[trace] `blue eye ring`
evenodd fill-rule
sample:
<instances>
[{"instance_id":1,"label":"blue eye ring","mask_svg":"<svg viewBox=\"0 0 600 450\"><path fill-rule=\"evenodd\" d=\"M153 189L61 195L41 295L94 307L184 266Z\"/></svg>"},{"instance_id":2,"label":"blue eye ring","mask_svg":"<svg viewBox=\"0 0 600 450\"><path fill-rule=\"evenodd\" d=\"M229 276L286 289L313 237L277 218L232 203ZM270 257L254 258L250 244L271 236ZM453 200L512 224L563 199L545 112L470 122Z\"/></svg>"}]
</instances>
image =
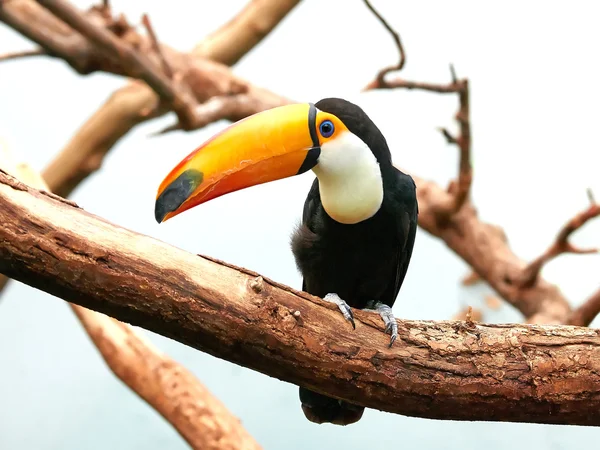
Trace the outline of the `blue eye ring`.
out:
<instances>
[{"instance_id":1,"label":"blue eye ring","mask_svg":"<svg viewBox=\"0 0 600 450\"><path fill-rule=\"evenodd\" d=\"M333 122L329 120L324 120L319 126L319 130L321 135L326 138L330 137L334 133L335 129Z\"/></svg>"}]
</instances>

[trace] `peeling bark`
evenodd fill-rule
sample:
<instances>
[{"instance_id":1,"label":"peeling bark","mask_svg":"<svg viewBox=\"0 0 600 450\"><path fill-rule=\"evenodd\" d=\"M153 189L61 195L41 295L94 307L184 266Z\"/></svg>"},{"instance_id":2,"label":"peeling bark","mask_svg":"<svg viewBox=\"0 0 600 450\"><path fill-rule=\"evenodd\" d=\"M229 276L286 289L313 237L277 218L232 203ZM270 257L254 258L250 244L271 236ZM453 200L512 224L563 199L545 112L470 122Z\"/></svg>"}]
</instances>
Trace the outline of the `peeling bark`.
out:
<instances>
[{"instance_id":1,"label":"peeling bark","mask_svg":"<svg viewBox=\"0 0 600 450\"><path fill-rule=\"evenodd\" d=\"M405 415L442 419L600 425L600 337L595 329L561 326L517 325L488 325L465 322L399 321L399 339L391 350L377 314L356 310L356 331L349 327L333 305L250 272L206 257L196 256L149 237L119 227L82 210L59 197L29 188L4 173L0 173L0 272L66 300L143 327L213 355L294 384L372 408Z\"/></svg>"}]
</instances>

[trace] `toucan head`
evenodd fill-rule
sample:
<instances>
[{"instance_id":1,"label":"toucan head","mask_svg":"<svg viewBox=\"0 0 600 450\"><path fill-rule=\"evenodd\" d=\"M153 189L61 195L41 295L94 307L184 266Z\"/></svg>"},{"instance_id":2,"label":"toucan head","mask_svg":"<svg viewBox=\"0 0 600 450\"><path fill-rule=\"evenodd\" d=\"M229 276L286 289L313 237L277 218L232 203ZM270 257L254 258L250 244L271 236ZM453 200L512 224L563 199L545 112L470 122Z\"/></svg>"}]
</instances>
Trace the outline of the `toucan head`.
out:
<instances>
[{"instance_id":1,"label":"toucan head","mask_svg":"<svg viewBox=\"0 0 600 450\"><path fill-rule=\"evenodd\" d=\"M160 223L198 205L225 194L256 185L301 174L312 169L320 180L339 181L344 185L351 177L361 177L365 167L391 163L391 156L383 135L361 108L345 100L337 98L326 98L314 104L308 103L292 104L275 108L258 113L236 122L211 138L191 153L172 169L159 186L155 206L155 219Z\"/></svg>"}]
</instances>

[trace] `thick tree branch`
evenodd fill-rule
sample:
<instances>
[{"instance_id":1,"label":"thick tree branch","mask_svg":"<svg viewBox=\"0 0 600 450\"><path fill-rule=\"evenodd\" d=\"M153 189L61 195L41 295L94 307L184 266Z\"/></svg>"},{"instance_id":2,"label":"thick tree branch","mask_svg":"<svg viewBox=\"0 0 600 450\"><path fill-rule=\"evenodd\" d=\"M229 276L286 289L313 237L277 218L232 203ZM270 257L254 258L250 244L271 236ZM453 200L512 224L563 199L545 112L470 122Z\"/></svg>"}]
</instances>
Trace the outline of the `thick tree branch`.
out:
<instances>
[{"instance_id":1,"label":"thick tree branch","mask_svg":"<svg viewBox=\"0 0 600 450\"><path fill-rule=\"evenodd\" d=\"M193 449L259 449L259 446L240 424L239 419L231 415L221 402L217 399L186 369L157 349L132 327L104 315L75 304L68 303L113 373L173 425ZM48 191L47 187L41 177L26 164L17 162L7 148L0 149L0 167L13 174L29 186ZM0 274L0 291L7 278Z\"/></svg>"},{"instance_id":2,"label":"thick tree branch","mask_svg":"<svg viewBox=\"0 0 600 450\"><path fill-rule=\"evenodd\" d=\"M591 204L587 209L579 213L571 219L563 226L552 245L546 251L527 266L515 281L523 288L527 288L533 285L538 277L544 265L559 255L566 253L584 254L597 253L599 249L587 249L579 248L570 243L569 239L572 233L582 227L590 220L596 217L600 216L600 204L596 204L590 190L589 196Z\"/></svg>"},{"instance_id":3,"label":"thick tree branch","mask_svg":"<svg viewBox=\"0 0 600 450\"><path fill-rule=\"evenodd\" d=\"M261 277L257 285L257 274L203 257L196 256L146 236L110 224L53 195L34 190L0 172L0 271L25 283L70 301L167 336L200 350L291 383L372 408L406 415L444 419L600 425L600 338L595 330L575 327L516 325L487 325L464 322L399 321L399 339L391 350L377 314L356 310L356 331L350 328L332 304Z\"/></svg>"}]
</instances>

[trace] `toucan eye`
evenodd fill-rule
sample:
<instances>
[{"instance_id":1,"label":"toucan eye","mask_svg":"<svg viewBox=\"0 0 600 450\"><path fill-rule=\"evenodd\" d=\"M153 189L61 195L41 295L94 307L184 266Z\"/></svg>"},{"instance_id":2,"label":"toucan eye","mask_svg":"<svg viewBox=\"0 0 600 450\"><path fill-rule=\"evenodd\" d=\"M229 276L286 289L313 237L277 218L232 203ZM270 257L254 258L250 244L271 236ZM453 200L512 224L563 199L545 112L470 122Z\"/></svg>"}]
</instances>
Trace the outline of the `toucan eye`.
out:
<instances>
[{"instance_id":1,"label":"toucan eye","mask_svg":"<svg viewBox=\"0 0 600 450\"><path fill-rule=\"evenodd\" d=\"M325 120L320 124L319 129L322 136L326 138L330 137L332 135L334 131L334 127L333 123L329 120Z\"/></svg>"}]
</instances>

